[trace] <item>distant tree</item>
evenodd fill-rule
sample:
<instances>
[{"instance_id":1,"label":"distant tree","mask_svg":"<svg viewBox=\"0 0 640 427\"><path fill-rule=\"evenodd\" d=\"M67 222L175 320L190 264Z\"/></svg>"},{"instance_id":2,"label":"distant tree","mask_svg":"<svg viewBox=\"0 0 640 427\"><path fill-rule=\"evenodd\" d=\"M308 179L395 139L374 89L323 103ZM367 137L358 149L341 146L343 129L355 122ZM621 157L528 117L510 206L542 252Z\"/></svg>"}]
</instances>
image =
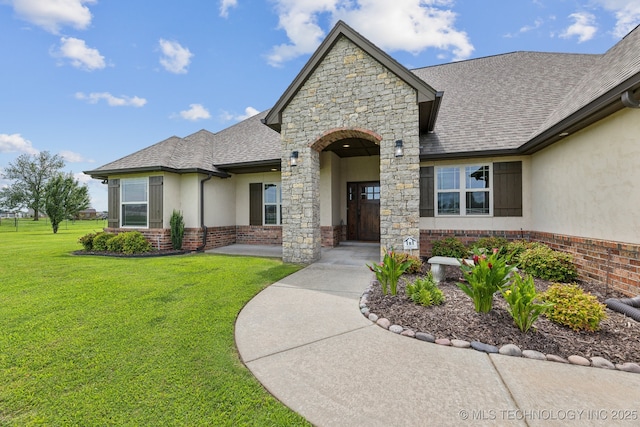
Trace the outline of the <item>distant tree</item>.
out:
<instances>
[{"instance_id":1,"label":"distant tree","mask_svg":"<svg viewBox=\"0 0 640 427\"><path fill-rule=\"evenodd\" d=\"M34 221L39 220L39 215L44 203L44 188L48 180L62 169L65 165L64 160L57 154L52 155L47 150L31 156L24 154L19 156L14 163L10 163L4 170L4 178L14 180L13 184L6 189L8 200L12 200L15 205L21 205L34 210Z\"/></svg>"},{"instance_id":2,"label":"distant tree","mask_svg":"<svg viewBox=\"0 0 640 427\"><path fill-rule=\"evenodd\" d=\"M44 189L45 211L51 222L53 233L57 233L59 225L63 220L73 218L81 211L88 208L90 203L90 197L87 185L80 185L78 181L74 179L72 174L66 174L58 173L47 182Z\"/></svg>"}]
</instances>

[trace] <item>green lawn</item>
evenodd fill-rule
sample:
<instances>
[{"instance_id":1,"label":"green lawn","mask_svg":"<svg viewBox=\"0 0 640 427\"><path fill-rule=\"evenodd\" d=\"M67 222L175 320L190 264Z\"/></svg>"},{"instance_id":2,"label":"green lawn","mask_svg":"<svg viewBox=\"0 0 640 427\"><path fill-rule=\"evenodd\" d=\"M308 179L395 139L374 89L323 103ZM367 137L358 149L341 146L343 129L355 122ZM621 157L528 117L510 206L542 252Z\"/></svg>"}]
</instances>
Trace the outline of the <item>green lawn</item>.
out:
<instances>
[{"instance_id":1,"label":"green lawn","mask_svg":"<svg viewBox=\"0 0 640 427\"><path fill-rule=\"evenodd\" d=\"M54 235L49 224L42 221L21 221L16 232L13 220L2 220L0 227L0 425L76 425L80 426L245 425L306 425L305 421L268 394L241 363L234 346L234 321L243 305L267 285L295 271L298 267L267 259L209 255L205 254L135 259L83 256L74 256L70 253L81 248L76 239L89 232L98 231L104 226L103 220L61 224L59 232Z\"/></svg>"}]
</instances>

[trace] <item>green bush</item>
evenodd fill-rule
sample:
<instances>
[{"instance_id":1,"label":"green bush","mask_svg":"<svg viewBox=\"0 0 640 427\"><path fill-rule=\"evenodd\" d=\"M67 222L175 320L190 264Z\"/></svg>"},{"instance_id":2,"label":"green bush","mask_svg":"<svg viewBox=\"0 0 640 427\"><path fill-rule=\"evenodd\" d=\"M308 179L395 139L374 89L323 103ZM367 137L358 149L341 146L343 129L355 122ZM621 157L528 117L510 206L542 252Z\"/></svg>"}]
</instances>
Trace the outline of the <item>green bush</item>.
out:
<instances>
[{"instance_id":1,"label":"green bush","mask_svg":"<svg viewBox=\"0 0 640 427\"><path fill-rule=\"evenodd\" d=\"M460 240L455 237L448 237L443 239L439 240L433 242L432 256L439 256L452 257L460 259L462 258L466 258L467 254L467 248Z\"/></svg>"},{"instance_id":2,"label":"green bush","mask_svg":"<svg viewBox=\"0 0 640 427\"><path fill-rule=\"evenodd\" d=\"M86 251L92 251L94 238L96 237L96 233L89 233L77 239L79 244L80 243Z\"/></svg>"},{"instance_id":3,"label":"green bush","mask_svg":"<svg viewBox=\"0 0 640 427\"><path fill-rule=\"evenodd\" d=\"M112 233L103 232L99 232L101 233L97 233L93 240L93 250L98 251L108 251L107 242L116 235Z\"/></svg>"},{"instance_id":4,"label":"green bush","mask_svg":"<svg viewBox=\"0 0 640 427\"><path fill-rule=\"evenodd\" d=\"M109 252L118 253L123 253L125 233L121 233L113 237L107 241L107 249Z\"/></svg>"},{"instance_id":5,"label":"green bush","mask_svg":"<svg viewBox=\"0 0 640 427\"><path fill-rule=\"evenodd\" d=\"M596 331L600 329L600 322L606 318L605 305L599 302L595 296L585 292L578 286L574 284L562 284L556 283L549 287L545 292L540 295L540 299L553 305L545 314L548 319L556 323L564 325L576 331L584 330L591 331Z\"/></svg>"},{"instance_id":6,"label":"green bush","mask_svg":"<svg viewBox=\"0 0 640 427\"><path fill-rule=\"evenodd\" d=\"M577 270L573 262L573 257L571 254L554 250L544 245L537 245L530 249L526 249L520 256L518 266L521 270L540 279L567 283L573 281L577 276Z\"/></svg>"},{"instance_id":7,"label":"green bush","mask_svg":"<svg viewBox=\"0 0 640 427\"><path fill-rule=\"evenodd\" d=\"M507 239L502 237L493 236L491 237L483 237L476 241L471 244L471 249L473 252L490 253L496 248L500 250L500 255L504 255L506 252L506 247L508 243Z\"/></svg>"},{"instance_id":8,"label":"green bush","mask_svg":"<svg viewBox=\"0 0 640 427\"><path fill-rule=\"evenodd\" d=\"M516 266L519 264L520 256L525 250L532 249L539 247L547 247L543 244L538 242L531 242L524 240L518 240L514 241L508 242L505 248L505 255L509 263Z\"/></svg>"},{"instance_id":9,"label":"green bush","mask_svg":"<svg viewBox=\"0 0 640 427\"><path fill-rule=\"evenodd\" d=\"M507 310L514 320L514 323L522 332L527 333L539 316L551 308L552 303L538 301L540 295L536 290L534 281L532 276L527 276L523 279L518 273L515 273L509 287L505 290L500 290L508 306Z\"/></svg>"},{"instance_id":10,"label":"green bush","mask_svg":"<svg viewBox=\"0 0 640 427\"><path fill-rule=\"evenodd\" d=\"M173 210L172 215L170 219L170 230L171 235L172 247L174 250L178 250L182 249L182 245L183 241L185 224L184 223L183 216L180 211Z\"/></svg>"},{"instance_id":11,"label":"green bush","mask_svg":"<svg viewBox=\"0 0 640 427\"><path fill-rule=\"evenodd\" d=\"M141 233L137 231L131 231L129 232L122 233L110 240L109 243L113 242L113 252L117 252L127 254L132 254L145 253L151 251L152 247L151 245Z\"/></svg>"},{"instance_id":12,"label":"green bush","mask_svg":"<svg viewBox=\"0 0 640 427\"><path fill-rule=\"evenodd\" d=\"M420 273L423 265L422 260L418 256L403 252L399 252L395 254L399 263L409 262L409 266L405 271L406 274L416 274Z\"/></svg>"},{"instance_id":13,"label":"green bush","mask_svg":"<svg viewBox=\"0 0 640 427\"><path fill-rule=\"evenodd\" d=\"M444 295L435 282L430 272L423 278L416 279L412 284L408 284L405 290L407 297L416 303L424 306L441 305L445 300Z\"/></svg>"}]
</instances>

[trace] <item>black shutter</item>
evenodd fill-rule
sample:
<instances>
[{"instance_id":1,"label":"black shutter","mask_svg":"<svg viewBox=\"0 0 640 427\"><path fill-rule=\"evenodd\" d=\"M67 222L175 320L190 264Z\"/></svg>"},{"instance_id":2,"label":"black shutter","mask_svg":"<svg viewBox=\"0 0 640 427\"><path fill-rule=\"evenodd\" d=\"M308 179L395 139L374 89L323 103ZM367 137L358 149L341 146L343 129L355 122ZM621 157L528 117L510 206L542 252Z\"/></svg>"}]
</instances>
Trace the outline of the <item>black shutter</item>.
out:
<instances>
[{"instance_id":1,"label":"black shutter","mask_svg":"<svg viewBox=\"0 0 640 427\"><path fill-rule=\"evenodd\" d=\"M493 216L497 217L522 217L522 161L513 161L511 162L497 162L493 164L494 202Z\"/></svg>"},{"instance_id":2,"label":"black shutter","mask_svg":"<svg viewBox=\"0 0 640 427\"><path fill-rule=\"evenodd\" d=\"M108 179L108 228L119 228L120 199L120 186L119 179Z\"/></svg>"},{"instance_id":3,"label":"black shutter","mask_svg":"<svg viewBox=\"0 0 640 427\"><path fill-rule=\"evenodd\" d=\"M163 176L153 176L149 178L149 228L163 228Z\"/></svg>"},{"instance_id":4,"label":"black shutter","mask_svg":"<svg viewBox=\"0 0 640 427\"><path fill-rule=\"evenodd\" d=\"M262 196L263 192L262 187L262 183L250 183L250 225L263 225L263 219L262 215L263 205Z\"/></svg>"},{"instance_id":5,"label":"black shutter","mask_svg":"<svg viewBox=\"0 0 640 427\"><path fill-rule=\"evenodd\" d=\"M434 167L432 166L420 168L420 217L434 217Z\"/></svg>"}]
</instances>

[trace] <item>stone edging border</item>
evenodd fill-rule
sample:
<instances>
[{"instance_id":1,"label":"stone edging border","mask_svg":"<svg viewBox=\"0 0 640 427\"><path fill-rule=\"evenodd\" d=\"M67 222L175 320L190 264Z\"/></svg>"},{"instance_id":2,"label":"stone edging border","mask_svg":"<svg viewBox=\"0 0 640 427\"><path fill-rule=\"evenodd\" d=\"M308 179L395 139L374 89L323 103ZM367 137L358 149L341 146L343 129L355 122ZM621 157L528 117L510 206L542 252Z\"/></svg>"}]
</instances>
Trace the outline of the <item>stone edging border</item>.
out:
<instances>
[{"instance_id":1,"label":"stone edging border","mask_svg":"<svg viewBox=\"0 0 640 427\"><path fill-rule=\"evenodd\" d=\"M384 329L400 335L426 342L433 343L444 346L451 346L459 348L471 348L475 350L491 354L492 353L515 357L523 357L536 360L540 360L584 366L588 366L605 369L616 370L633 373L640 374L640 365L636 363L628 362L620 364L614 364L605 358L596 356L589 359L578 355L571 355L567 359L553 354L546 354L533 350L522 350L517 346L513 344L506 344L499 348L495 346L475 341L470 342L462 340L443 338L436 338L432 334L424 332L417 332L399 325L392 324L388 319L380 317L370 311L367 305L369 295L377 281L373 280L364 292L359 301L360 312L368 319Z\"/></svg>"}]
</instances>

